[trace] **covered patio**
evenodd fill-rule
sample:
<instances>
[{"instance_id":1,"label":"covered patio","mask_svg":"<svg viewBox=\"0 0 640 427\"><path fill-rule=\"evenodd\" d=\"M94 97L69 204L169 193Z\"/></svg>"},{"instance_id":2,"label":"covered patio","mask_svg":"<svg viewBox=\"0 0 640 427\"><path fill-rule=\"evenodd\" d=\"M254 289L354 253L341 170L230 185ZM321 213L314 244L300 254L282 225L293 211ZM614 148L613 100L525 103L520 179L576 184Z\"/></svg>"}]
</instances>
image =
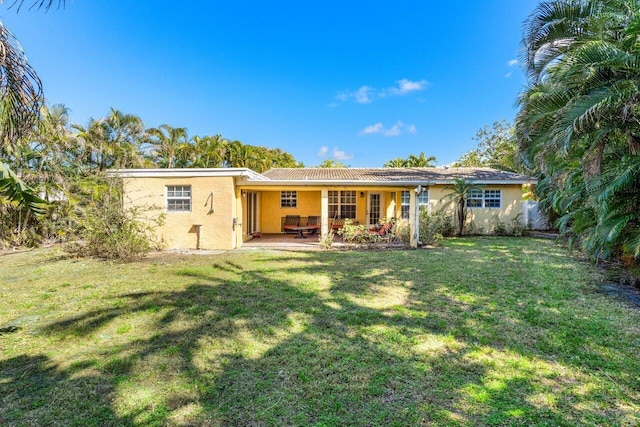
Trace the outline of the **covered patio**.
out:
<instances>
[{"instance_id":1,"label":"covered patio","mask_svg":"<svg viewBox=\"0 0 640 427\"><path fill-rule=\"evenodd\" d=\"M259 232L263 235L295 233L309 232L312 225L320 236L325 236L331 230L339 230L347 219L370 229L378 227L390 222L408 227L407 236L411 247L418 247L418 222L420 209L430 212L441 210L452 211L450 196L452 183L462 179L483 187L474 193L471 214L472 222L485 230L490 230L497 220L505 222L514 220L521 211L522 185L532 181L523 175L483 168L290 168L268 170L259 177L249 176L238 177L236 181L236 196L241 203L237 220L242 234L238 236L238 246L247 245ZM291 238L284 238L288 244L310 245L309 241L291 243Z\"/></svg>"},{"instance_id":2,"label":"covered patio","mask_svg":"<svg viewBox=\"0 0 640 427\"><path fill-rule=\"evenodd\" d=\"M306 236L302 239L298 238L293 234L262 234L261 237L255 237L247 241L243 244L243 248L264 248L293 249L303 249L308 250L321 249L320 242L320 234ZM340 241L341 244L341 239L335 239Z\"/></svg>"}]
</instances>

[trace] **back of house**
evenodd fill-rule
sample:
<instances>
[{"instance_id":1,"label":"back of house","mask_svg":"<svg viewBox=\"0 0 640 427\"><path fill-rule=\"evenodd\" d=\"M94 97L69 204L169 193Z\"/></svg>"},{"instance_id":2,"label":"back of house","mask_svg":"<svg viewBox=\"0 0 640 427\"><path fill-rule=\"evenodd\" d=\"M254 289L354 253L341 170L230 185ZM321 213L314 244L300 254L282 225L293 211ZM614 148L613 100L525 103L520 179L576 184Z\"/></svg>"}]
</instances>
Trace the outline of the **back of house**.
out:
<instances>
[{"instance_id":1,"label":"back of house","mask_svg":"<svg viewBox=\"0 0 640 427\"><path fill-rule=\"evenodd\" d=\"M454 207L448 195L455 180L464 180L474 185L468 196L469 219L479 232L490 233L498 222L509 223L521 215L523 186L535 184L535 179L520 174L486 168L308 168L272 169L260 174L245 168L192 169L133 169L112 171L112 175L123 179L124 207L136 207L148 218L164 215L164 223L156 230L168 248L219 249L236 249L258 234L284 234L286 217L299 217L299 227L305 227L311 220L316 228L319 217L320 236L326 234L332 226L346 219L369 226L374 226L390 219L408 224L411 229L415 229L421 208L431 212L442 210L453 212ZM417 246L417 235L411 231L411 246Z\"/></svg>"}]
</instances>

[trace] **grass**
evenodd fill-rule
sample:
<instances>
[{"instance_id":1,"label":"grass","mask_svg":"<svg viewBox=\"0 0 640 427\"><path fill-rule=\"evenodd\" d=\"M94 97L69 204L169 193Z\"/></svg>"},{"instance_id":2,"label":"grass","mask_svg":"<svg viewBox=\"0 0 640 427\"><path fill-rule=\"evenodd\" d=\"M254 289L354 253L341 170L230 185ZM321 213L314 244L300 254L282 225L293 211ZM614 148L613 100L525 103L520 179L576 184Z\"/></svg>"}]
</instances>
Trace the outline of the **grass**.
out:
<instances>
[{"instance_id":1,"label":"grass","mask_svg":"<svg viewBox=\"0 0 640 427\"><path fill-rule=\"evenodd\" d=\"M573 258L566 250L544 240L505 238L449 239L438 249L406 251L320 252L237 251L215 256L167 256L124 265L64 258L56 249L0 256L0 425L303 425L326 426L351 425L524 425L636 425L640 423L640 314L623 302L614 300L599 291L597 270Z\"/></svg>"}]
</instances>

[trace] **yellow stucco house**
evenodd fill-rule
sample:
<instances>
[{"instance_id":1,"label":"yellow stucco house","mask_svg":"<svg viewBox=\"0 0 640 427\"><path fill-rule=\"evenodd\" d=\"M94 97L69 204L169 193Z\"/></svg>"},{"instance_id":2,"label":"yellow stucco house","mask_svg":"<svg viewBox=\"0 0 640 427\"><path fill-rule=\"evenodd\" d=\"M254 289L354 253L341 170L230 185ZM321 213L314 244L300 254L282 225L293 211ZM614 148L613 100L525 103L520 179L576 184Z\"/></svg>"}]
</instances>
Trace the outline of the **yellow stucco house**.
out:
<instances>
[{"instance_id":1,"label":"yellow stucco house","mask_svg":"<svg viewBox=\"0 0 640 427\"><path fill-rule=\"evenodd\" d=\"M125 206L147 206L148 216L166 212L164 224L158 232L170 248L223 249L239 248L255 234L283 233L286 215L299 215L301 225L305 225L308 217L319 217L321 234L327 233L333 220L339 218L350 218L362 224L373 225L388 217L407 222L414 228L421 205L432 211L453 208L442 199L449 191L446 187L456 179L465 179L481 186L480 190L474 191L469 201L470 220L489 232L497 218L506 224L522 212L522 185L536 183L534 179L524 175L486 168L446 168L318 168L272 169L260 174L245 168L183 169L133 169L112 171L112 175L122 178ZM417 236L411 233L411 246L417 246Z\"/></svg>"}]
</instances>

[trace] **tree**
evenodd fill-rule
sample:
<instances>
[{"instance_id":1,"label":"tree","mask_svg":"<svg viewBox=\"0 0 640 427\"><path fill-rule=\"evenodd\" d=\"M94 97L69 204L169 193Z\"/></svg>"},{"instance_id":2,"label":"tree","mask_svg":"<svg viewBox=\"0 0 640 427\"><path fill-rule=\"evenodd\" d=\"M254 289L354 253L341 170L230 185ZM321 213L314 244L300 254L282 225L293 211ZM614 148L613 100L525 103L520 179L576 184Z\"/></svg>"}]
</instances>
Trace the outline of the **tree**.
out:
<instances>
[{"instance_id":1,"label":"tree","mask_svg":"<svg viewBox=\"0 0 640 427\"><path fill-rule=\"evenodd\" d=\"M107 117L96 119L90 119L87 126L73 125L78 132L78 136L84 143L83 152L83 160L101 172L110 168L133 168L146 166L142 151L142 146L148 139L142 120L138 116L123 113L111 107L110 113Z\"/></svg>"},{"instance_id":2,"label":"tree","mask_svg":"<svg viewBox=\"0 0 640 427\"><path fill-rule=\"evenodd\" d=\"M338 160L334 159L325 159L317 166L320 168L347 168L348 166L342 162Z\"/></svg>"},{"instance_id":3,"label":"tree","mask_svg":"<svg viewBox=\"0 0 640 427\"><path fill-rule=\"evenodd\" d=\"M42 85L36 73L29 64L23 51L18 42L8 29L0 21L0 153L10 154L16 150L20 140L34 125L37 121L43 98L42 93ZM0 203L4 199L22 204L35 212L40 212L42 202L6 164L0 162Z\"/></svg>"},{"instance_id":4,"label":"tree","mask_svg":"<svg viewBox=\"0 0 640 427\"><path fill-rule=\"evenodd\" d=\"M425 152L421 152L418 156L412 154L407 157L407 167L434 167L437 163L437 158L434 156L425 156Z\"/></svg>"},{"instance_id":5,"label":"tree","mask_svg":"<svg viewBox=\"0 0 640 427\"><path fill-rule=\"evenodd\" d=\"M493 123L492 127L486 126L479 130L475 135L474 140L479 141L475 149L463 154L459 160L452 165L455 167L488 167L496 169L517 172L522 172L522 168L518 164L516 152L516 145L515 131L514 127L502 119Z\"/></svg>"},{"instance_id":6,"label":"tree","mask_svg":"<svg viewBox=\"0 0 640 427\"><path fill-rule=\"evenodd\" d=\"M58 8L65 5L65 0L33 0L32 4L30 8L45 9L46 12L52 7L54 3L58 3ZM25 2L25 0L14 0L9 6L9 8L16 7L17 11L19 12L22 6Z\"/></svg>"},{"instance_id":7,"label":"tree","mask_svg":"<svg viewBox=\"0 0 640 427\"><path fill-rule=\"evenodd\" d=\"M207 136L203 137L195 136L190 140L193 145L193 153L192 166L202 168L213 168L222 167L225 159L228 141L220 135L213 136Z\"/></svg>"},{"instance_id":8,"label":"tree","mask_svg":"<svg viewBox=\"0 0 640 427\"><path fill-rule=\"evenodd\" d=\"M564 1L556 0L540 4L526 21L523 39L523 62L528 74L529 85L520 96L516 128L519 150L526 165L539 173L541 178L538 190L542 202L559 214L558 226L597 260L602 257L631 256L637 261L640 254L640 200L637 196L640 186L640 54L637 41L640 37L640 3L636 0L580 0Z\"/></svg>"},{"instance_id":9,"label":"tree","mask_svg":"<svg viewBox=\"0 0 640 427\"><path fill-rule=\"evenodd\" d=\"M472 191L480 188L479 186L463 179L454 179L453 184L446 186L449 191L446 195L445 193L444 199L455 205L456 216L458 221L458 234L460 237L463 233L465 224L466 224L468 215L467 202L469 195Z\"/></svg>"},{"instance_id":10,"label":"tree","mask_svg":"<svg viewBox=\"0 0 640 427\"><path fill-rule=\"evenodd\" d=\"M0 162L0 196L10 203L14 203L27 207L31 212L39 214L44 213L43 200L36 196L32 190L3 163Z\"/></svg>"},{"instance_id":11,"label":"tree","mask_svg":"<svg viewBox=\"0 0 640 427\"><path fill-rule=\"evenodd\" d=\"M181 154L188 150L189 141L186 128L181 127L175 128L167 124L163 124L156 128L152 128L148 130L157 164L162 168L172 168L176 167L176 161ZM184 164L186 161L185 156L181 156ZM179 166L186 166L182 164Z\"/></svg>"},{"instance_id":12,"label":"tree","mask_svg":"<svg viewBox=\"0 0 640 427\"><path fill-rule=\"evenodd\" d=\"M434 167L437 163L437 158L434 156L426 156L424 152L421 152L418 156L411 154L405 159L399 158L393 159L385 163L382 167Z\"/></svg>"},{"instance_id":13,"label":"tree","mask_svg":"<svg viewBox=\"0 0 640 427\"><path fill-rule=\"evenodd\" d=\"M407 160L400 157L393 159L386 162L383 166L383 167L392 168L398 168L407 167Z\"/></svg>"},{"instance_id":14,"label":"tree","mask_svg":"<svg viewBox=\"0 0 640 427\"><path fill-rule=\"evenodd\" d=\"M71 132L69 121L69 109L61 104L50 106L43 106L40 115L40 119L30 134L26 138L28 143L23 145L14 163L16 169L27 183L37 190L48 203L54 195L58 196L62 192L68 192L68 182L70 177L76 175L81 168L78 162L76 149L77 145L76 138Z\"/></svg>"}]
</instances>

